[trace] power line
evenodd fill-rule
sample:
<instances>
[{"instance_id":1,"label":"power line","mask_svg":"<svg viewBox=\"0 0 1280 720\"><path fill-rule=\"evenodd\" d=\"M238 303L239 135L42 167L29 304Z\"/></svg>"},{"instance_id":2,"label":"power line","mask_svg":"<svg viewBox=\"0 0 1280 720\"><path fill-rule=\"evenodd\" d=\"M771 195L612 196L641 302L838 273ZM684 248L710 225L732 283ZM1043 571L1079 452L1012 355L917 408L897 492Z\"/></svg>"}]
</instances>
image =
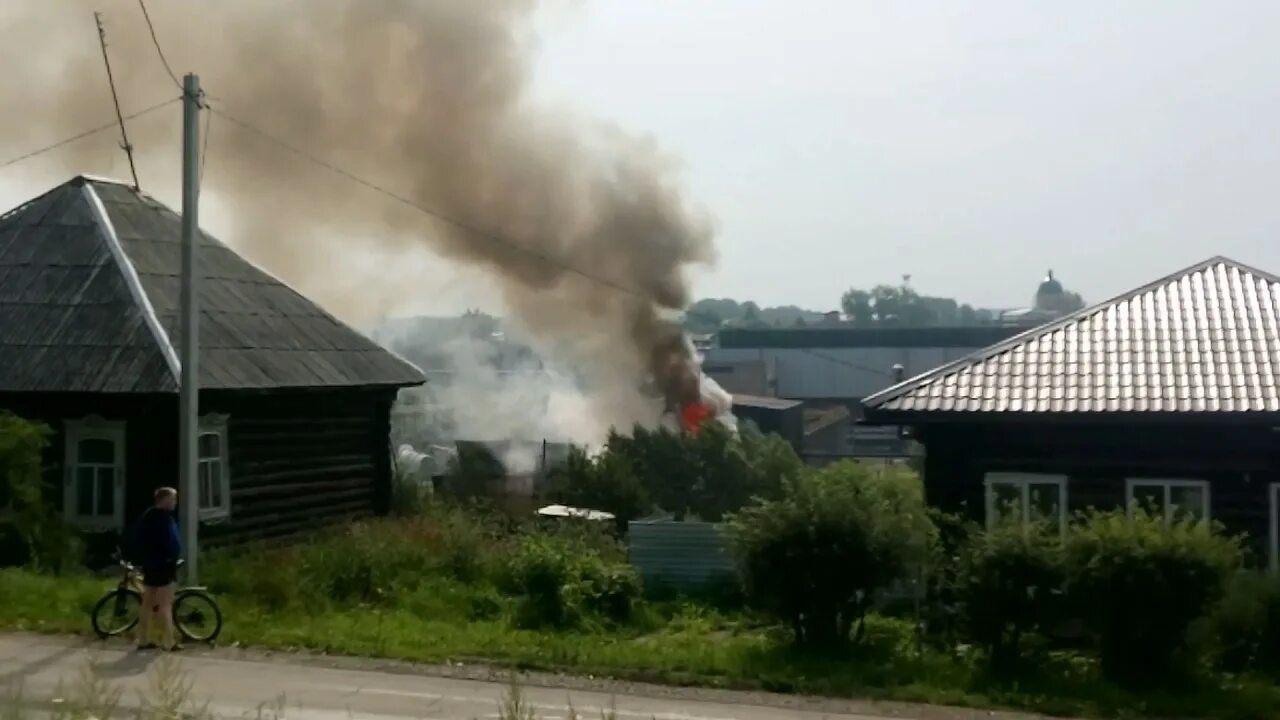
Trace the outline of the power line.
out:
<instances>
[{"instance_id":1,"label":"power line","mask_svg":"<svg viewBox=\"0 0 1280 720\"><path fill-rule=\"evenodd\" d=\"M166 72L179 90L183 92L183 85L171 68L163 51L148 11L145 4L145 0L138 0L142 12L152 40L160 60Z\"/></svg>"},{"instance_id":2,"label":"power line","mask_svg":"<svg viewBox=\"0 0 1280 720\"><path fill-rule=\"evenodd\" d=\"M94 16L100 41L100 45L115 111L121 134L122 141L120 146L127 156L135 189L141 189L133 154L133 147L128 138L124 118L120 108L120 104L109 60L107 49L106 33L100 13L95 12Z\"/></svg>"},{"instance_id":3,"label":"power line","mask_svg":"<svg viewBox=\"0 0 1280 720\"><path fill-rule=\"evenodd\" d=\"M203 184L205 169L207 164L209 140L211 129L212 108L206 102L204 108L206 115L205 130L202 145L198 182L197 184L199 188L203 188Z\"/></svg>"},{"instance_id":4,"label":"power line","mask_svg":"<svg viewBox=\"0 0 1280 720\"><path fill-rule=\"evenodd\" d=\"M225 120L282 148L334 173L397 202L489 242L507 247L595 283L649 302L650 298L638 291L608 279L594 275L547 254L495 234L439 210L425 206L318 157L298 147L224 111L210 108L210 112L220 115Z\"/></svg>"},{"instance_id":5,"label":"power line","mask_svg":"<svg viewBox=\"0 0 1280 720\"><path fill-rule=\"evenodd\" d=\"M61 140L49 145L32 150L11 158L0 163L0 170L28 159L41 155L86 138L117 127L119 123L115 120L112 121ZM177 101L182 98L171 98L131 114L124 115L123 120L132 120L151 113Z\"/></svg>"}]
</instances>

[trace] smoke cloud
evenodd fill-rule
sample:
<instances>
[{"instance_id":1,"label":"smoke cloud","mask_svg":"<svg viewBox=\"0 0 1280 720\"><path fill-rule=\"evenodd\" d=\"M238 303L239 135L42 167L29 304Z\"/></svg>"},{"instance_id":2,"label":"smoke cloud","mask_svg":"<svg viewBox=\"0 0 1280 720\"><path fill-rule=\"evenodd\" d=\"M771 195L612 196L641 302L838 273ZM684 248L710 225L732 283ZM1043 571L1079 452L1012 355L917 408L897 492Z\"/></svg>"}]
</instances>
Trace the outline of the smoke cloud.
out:
<instances>
[{"instance_id":1,"label":"smoke cloud","mask_svg":"<svg viewBox=\"0 0 1280 720\"><path fill-rule=\"evenodd\" d=\"M645 379L670 406L698 399L696 361L670 314L690 302L686 270L714 260L711 223L683 197L673 162L649 139L538 103L530 94L536 3L531 0L272 0L220 0L216 3L151 3L149 9L174 72L198 72L216 110L223 110L418 203L465 222L480 233L435 221L288 153L214 114L204 193L232 215L229 242L349 321L364 324L408 298L431 296L433 286L414 269L423 250L488 270L498 279L508 317L527 332L539 352L573 367L589 388L593 418L610 423L655 422L662 404L639 388ZM126 113L178 93L157 59L136 1L130 0L48 0L0 9L4 32L0 145L12 152L78 132L112 116L92 12L103 11L117 84ZM175 106L130 123L131 139L138 149L144 189L165 198L178 197L179 114ZM101 136L65 148L40 161L69 173L95 171L120 153ZM597 283L544 258L554 258L606 281ZM359 258L387 258L371 268Z\"/></svg>"}]
</instances>

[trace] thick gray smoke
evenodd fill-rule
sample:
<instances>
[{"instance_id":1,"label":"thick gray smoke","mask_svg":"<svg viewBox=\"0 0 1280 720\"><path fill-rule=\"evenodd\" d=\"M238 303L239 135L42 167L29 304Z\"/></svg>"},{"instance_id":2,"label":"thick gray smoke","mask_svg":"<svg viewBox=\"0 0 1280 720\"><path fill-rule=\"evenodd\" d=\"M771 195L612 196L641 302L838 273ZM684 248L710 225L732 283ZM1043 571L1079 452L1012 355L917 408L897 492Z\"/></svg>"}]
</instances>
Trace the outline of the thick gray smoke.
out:
<instances>
[{"instance_id":1,"label":"thick gray smoke","mask_svg":"<svg viewBox=\"0 0 1280 720\"><path fill-rule=\"evenodd\" d=\"M648 378L671 405L697 399L696 363L668 313L688 303L687 268L714 260L710 224L682 198L671 163L650 140L540 105L530 95L535 3L531 0L231 0L176 3L153 0L149 8L172 67L199 73L216 109L222 109L423 205L479 228L477 233L436 221L290 155L215 114L205 192L234 216L231 243L350 321L365 322L407 298L433 293L407 259L425 244L442 256L491 270L500 279L508 317L523 326L543 352L573 363L588 380L596 415L611 422L654 421L658 404L636 388ZM158 62L135 0L46 0L7 4L2 10L0 145L15 152L110 119L111 107L91 12L104 12L117 84L126 113L178 93ZM179 117L176 106L130 123L131 138L139 150L144 190L176 198ZM64 148L55 156L67 172L92 172L118 151L100 137ZM602 285L537 256L557 258L618 287ZM371 267L356 261L372 255L386 260Z\"/></svg>"}]
</instances>

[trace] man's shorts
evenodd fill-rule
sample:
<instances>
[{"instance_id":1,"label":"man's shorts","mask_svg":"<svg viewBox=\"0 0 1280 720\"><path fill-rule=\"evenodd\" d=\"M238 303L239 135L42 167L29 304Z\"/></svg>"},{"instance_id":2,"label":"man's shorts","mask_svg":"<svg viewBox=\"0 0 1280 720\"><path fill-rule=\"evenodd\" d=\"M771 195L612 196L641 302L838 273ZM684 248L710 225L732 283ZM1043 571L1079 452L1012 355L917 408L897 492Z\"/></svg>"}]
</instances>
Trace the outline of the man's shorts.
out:
<instances>
[{"instance_id":1,"label":"man's shorts","mask_svg":"<svg viewBox=\"0 0 1280 720\"><path fill-rule=\"evenodd\" d=\"M143 583L146 587L157 588L169 586L176 581L176 565L169 564L167 565L144 566L143 571Z\"/></svg>"}]
</instances>

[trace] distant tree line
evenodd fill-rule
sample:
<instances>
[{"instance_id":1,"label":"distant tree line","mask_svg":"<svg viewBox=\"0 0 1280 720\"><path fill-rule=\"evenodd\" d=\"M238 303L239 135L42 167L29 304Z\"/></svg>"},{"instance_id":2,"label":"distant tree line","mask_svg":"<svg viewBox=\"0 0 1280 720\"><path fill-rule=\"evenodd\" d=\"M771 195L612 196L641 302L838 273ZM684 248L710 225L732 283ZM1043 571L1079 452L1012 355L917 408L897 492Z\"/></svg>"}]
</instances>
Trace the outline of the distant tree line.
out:
<instances>
[{"instance_id":1,"label":"distant tree line","mask_svg":"<svg viewBox=\"0 0 1280 720\"><path fill-rule=\"evenodd\" d=\"M842 295L840 306L843 324L861 328L886 327L922 327L990 325L999 321L997 311L975 307L951 298L922 295L905 283L898 285L881 284L869 289L851 288ZM789 305L763 308L751 301L740 302L727 298L698 300L687 310L684 325L692 333L710 333L729 328L765 328L804 327L824 322L824 313ZM1051 309L1066 313L1085 307L1080 293L1065 291L1053 301Z\"/></svg>"}]
</instances>

